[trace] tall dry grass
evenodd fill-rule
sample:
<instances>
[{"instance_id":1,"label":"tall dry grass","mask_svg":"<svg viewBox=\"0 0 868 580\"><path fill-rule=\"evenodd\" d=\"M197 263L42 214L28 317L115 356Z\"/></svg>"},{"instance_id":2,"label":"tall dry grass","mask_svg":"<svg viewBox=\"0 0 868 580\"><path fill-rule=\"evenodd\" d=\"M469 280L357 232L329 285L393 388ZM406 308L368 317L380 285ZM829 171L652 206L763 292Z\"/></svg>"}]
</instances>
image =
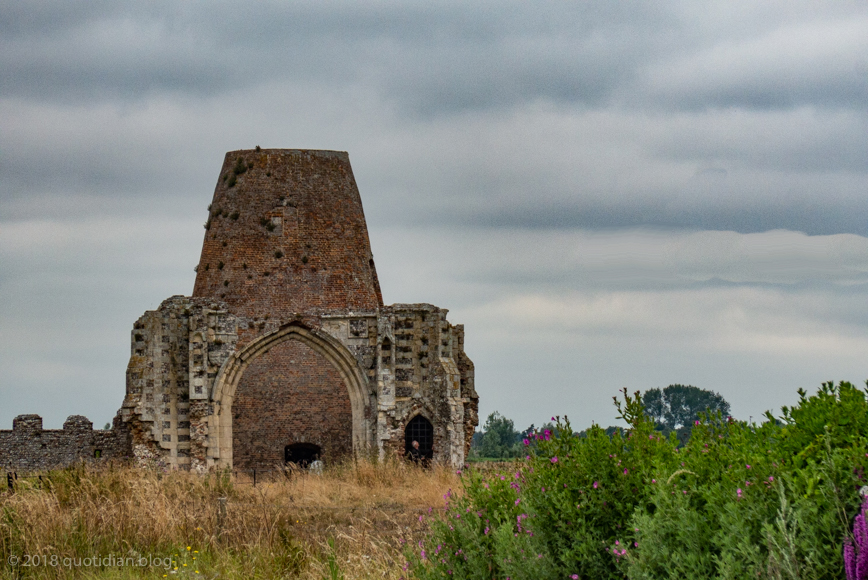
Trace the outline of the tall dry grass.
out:
<instances>
[{"instance_id":1,"label":"tall dry grass","mask_svg":"<svg viewBox=\"0 0 868 580\"><path fill-rule=\"evenodd\" d=\"M4 564L2 578L126 578L194 576L209 578L400 578L403 574L402 541L415 541L425 529L420 516L443 505L443 493L460 488L458 477L450 470L439 466L426 470L400 462L351 461L326 468L321 475L298 471L258 479L255 488L251 478L223 472L199 475L182 472L160 472L110 467L98 469L81 466L48 473L41 486L36 478L18 479L15 493L0 494L0 554ZM93 557L161 559L156 567L84 565ZM39 557L39 566L24 566L35 556ZM168 570L164 569L165 558L172 559ZM18 557L17 567L8 563Z\"/></svg>"}]
</instances>

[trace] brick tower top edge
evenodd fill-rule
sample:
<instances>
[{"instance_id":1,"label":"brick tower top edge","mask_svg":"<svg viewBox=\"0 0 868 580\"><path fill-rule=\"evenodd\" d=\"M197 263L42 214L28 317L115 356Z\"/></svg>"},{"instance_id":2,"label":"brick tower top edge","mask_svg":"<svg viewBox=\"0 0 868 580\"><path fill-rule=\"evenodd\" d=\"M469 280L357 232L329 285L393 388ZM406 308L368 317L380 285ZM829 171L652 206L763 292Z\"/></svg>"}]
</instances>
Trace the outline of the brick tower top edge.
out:
<instances>
[{"instance_id":1,"label":"brick tower top edge","mask_svg":"<svg viewBox=\"0 0 868 580\"><path fill-rule=\"evenodd\" d=\"M309 315L354 311L373 311L383 304L360 197L346 152L284 149L234 150L226 154L211 204L193 295L221 299L236 314L253 318L264 316L288 318L297 313Z\"/></svg>"}]
</instances>

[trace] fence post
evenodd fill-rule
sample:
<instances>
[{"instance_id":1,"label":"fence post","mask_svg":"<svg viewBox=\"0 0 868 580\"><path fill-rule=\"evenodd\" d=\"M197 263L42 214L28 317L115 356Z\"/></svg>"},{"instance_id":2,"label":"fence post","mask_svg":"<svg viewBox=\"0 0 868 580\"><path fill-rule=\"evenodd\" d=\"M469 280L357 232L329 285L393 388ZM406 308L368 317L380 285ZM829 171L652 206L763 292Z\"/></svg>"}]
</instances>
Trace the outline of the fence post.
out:
<instances>
[{"instance_id":1,"label":"fence post","mask_svg":"<svg viewBox=\"0 0 868 580\"><path fill-rule=\"evenodd\" d=\"M218 498L217 530L217 537L218 541L222 541L223 534L226 517L226 506L227 498L225 497Z\"/></svg>"},{"instance_id":2,"label":"fence post","mask_svg":"<svg viewBox=\"0 0 868 580\"><path fill-rule=\"evenodd\" d=\"M253 487L257 486L256 485L256 470L254 467L253 472Z\"/></svg>"},{"instance_id":3,"label":"fence post","mask_svg":"<svg viewBox=\"0 0 868 580\"><path fill-rule=\"evenodd\" d=\"M13 474L10 472L11 473L7 473L7 482L8 488L11 493L14 493L14 491Z\"/></svg>"}]
</instances>

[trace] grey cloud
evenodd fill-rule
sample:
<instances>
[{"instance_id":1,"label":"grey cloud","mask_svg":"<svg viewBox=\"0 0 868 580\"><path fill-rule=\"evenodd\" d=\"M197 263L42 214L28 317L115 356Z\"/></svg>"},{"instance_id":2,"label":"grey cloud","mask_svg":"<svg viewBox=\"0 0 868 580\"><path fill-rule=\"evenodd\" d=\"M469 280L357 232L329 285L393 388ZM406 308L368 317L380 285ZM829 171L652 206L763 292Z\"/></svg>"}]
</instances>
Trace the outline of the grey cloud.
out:
<instances>
[{"instance_id":1,"label":"grey cloud","mask_svg":"<svg viewBox=\"0 0 868 580\"><path fill-rule=\"evenodd\" d=\"M698 54L679 54L673 58L652 63L645 70L642 83L650 97L675 108L738 107L752 109L784 109L802 106L839 107L864 110L868 102L868 21L864 13L854 18L795 23L748 38L741 37L722 39L710 46L701 48Z\"/></svg>"},{"instance_id":2,"label":"grey cloud","mask_svg":"<svg viewBox=\"0 0 868 580\"><path fill-rule=\"evenodd\" d=\"M481 287L490 286L483 294L491 297L499 291L530 292L569 288L588 292L644 289L671 290L753 285L787 291L817 288L830 288L843 293L868 293L868 238L849 234L814 236L783 230L752 234L732 232L636 229L615 231L581 230L576 231L478 230L388 228L376 231L373 237L373 248L379 260L383 258L389 263L407 264L427 247L438 247L441 251L425 260L425 268L411 276L388 282L404 294L451 293L453 285L462 286L472 293L479 293ZM462 255L460 263L453 260L456 255Z\"/></svg>"},{"instance_id":3,"label":"grey cloud","mask_svg":"<svg viewBox=\"0 0 868 580\"><path fill-rule=\"evenodd\" d=\"M403 111L423 118L469 110L504 109L540 100L598 106L616 102L641 106L788 108L802 104L864 108L865 71L863 31L865 10L855 6L847 13L829 9L836 19L813 27L814 13L802 14L803 21L789 22L786 15L806 12L789 6L779 14L745 10L745 27L722 25L705 36L695 31L709 27L709 14L698 14L677 3L636 3L629 5L566 5L562 3L407 4L390 2L364 6L341 3L292 4L267 3L245 8L229 2L184 4L153 2L132 5L72 3L8 4L2 7L0 51L0 90L5 95L56 102L91 100L137 100L162 93L212 96L276 80L315 80L335 87L349 83L370 88Z\"/></svg>"}]
</instances>

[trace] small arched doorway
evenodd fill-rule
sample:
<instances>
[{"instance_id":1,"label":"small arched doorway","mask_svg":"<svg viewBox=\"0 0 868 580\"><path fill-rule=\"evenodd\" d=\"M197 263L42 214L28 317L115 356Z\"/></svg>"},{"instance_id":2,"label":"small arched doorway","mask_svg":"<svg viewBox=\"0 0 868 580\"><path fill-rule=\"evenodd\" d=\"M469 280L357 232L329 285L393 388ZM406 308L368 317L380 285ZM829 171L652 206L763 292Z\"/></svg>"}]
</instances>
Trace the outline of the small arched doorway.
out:
<instances>
[{"instance_id":1,"label":"small arched doorway","mask_svg":"<svg viewBox=\"0 0 868 580\"><path fill-rule=\"evenodd\" d=\"M433 457L433 426L426 418L421 415L417 415L409 421L405 429L405 455L409 454L413 441L418 441L419 445L419 450L423 458L430 461Z\"/></svg>"},{"instance_id":2,"label":"small arched doorway","mask_svg":"<svg viewBox=\"0 0 868 580\"><path fill-rule=\"evenodd\" d=\"M285 463L289 464L292 463L301 468L307 468L312 462L320 459L321 452L321 448L315 444L307 443L296 443L286 446L284 451L285 459Z\"/></svg>"}]
</instances>

